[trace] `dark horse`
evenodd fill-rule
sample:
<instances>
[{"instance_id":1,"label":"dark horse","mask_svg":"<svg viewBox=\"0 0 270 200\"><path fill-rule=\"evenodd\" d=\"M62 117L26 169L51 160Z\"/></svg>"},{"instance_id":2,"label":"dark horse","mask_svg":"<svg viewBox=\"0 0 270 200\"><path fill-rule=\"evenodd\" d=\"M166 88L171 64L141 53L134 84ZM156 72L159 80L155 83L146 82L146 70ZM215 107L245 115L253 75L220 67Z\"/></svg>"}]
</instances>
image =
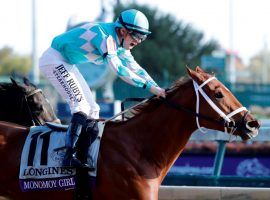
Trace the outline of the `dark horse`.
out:
<instances>
[{"instance_id":1,"label":"dark horse","mask_svg":"<svg viewBox=\"0 0 270 200\"><path fill-rule=\"evenodd\" d=\"M239 136L244 140L249 139L257 135L260 124L239 102L225 86L212 76L206 73L197 66L196 71L187 68L190 78L186 80L179 80L168 90L166 99L153 98L144 104L136 108L136 115L127 121L111 122L107 122L102 139L98 161L98 165L96 185L91 188L93 199L110 200L128 200L132 199L149 200L158 200L158 195L159 187L170 168L183 150L191 135L197 129L203 127L222 131ZM25 200L44 199L72 199L72 191L22 193L19 188L18 180L20 156L24 141L28 133L28 129L17 125L5 123L0 123L0 195L15 199Z\"/></svg>"},{"instance_id":2,"label":"dark horse","mask_svg":"<svg viewBox=\"0 0 270 200\"><path fill-rule=\"evenodd\" d=\"M25 126L42 125L46 122L61 122L57 118L54 112L52 107L47 100L42 92L42 90L37 88L34 84L30 83L28 79L24 78L24 83L20 84L13 79L11 79L12 83L0 83L0 121L6 121L16 123Z\"/></svg>"}]
</instances>

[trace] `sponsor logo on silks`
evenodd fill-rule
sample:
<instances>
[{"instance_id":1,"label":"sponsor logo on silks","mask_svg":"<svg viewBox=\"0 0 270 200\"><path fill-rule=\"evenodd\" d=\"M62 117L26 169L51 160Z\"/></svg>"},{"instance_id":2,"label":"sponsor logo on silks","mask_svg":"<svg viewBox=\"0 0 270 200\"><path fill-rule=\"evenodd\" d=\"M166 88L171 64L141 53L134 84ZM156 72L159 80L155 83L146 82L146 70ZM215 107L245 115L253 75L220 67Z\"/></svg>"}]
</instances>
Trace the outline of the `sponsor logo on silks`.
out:
<instances>
[{"instance_id":1,"label":"sponsor logo on silks","mask_svg":"<svg viewBox=\"0 0 270 200\"><path fill-rule=\"evenodd\" d=\"M65 90L69 96L70 100L72 101L81 102L83 98L83 96L79 88L76 84L76 83L64 66L65 65L58 65L53 72L58 81Z\"/></svg>"}]
</instances>

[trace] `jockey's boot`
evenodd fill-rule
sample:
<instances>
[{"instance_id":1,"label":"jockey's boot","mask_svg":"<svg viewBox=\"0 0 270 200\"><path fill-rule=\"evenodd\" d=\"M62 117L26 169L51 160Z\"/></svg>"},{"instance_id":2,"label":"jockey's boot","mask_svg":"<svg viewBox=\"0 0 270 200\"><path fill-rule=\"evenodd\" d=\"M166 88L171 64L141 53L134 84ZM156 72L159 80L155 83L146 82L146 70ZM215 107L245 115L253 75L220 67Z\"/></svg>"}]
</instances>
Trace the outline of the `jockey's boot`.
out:
<instances>
[{"instance_id":1,"label":"jockey's boot","mask_svg":"<svg viewBox=\"0 0 270 200\"><path fill-rule=\"evenodd\" d=\"M73 114L70 125L69 126L66 137L66 145L67 149L63 162L63 166L72 167L84 167L84 166L79 159L78 156L79 147L78 142L82 129L85 125L87 117L84 113L80 112L78 112Z\"/></svg>"},{"instance_id":2,"label":"jockey's boot","mask_svg":"<svg viewBox=\"0 0 270 200\"><path fill-rule=\"evenodd\" d=\"M89 142L87 146L88 146L87 149L91 149L90 148L92 144L97 138L99 132L98 123L96 119L95 119L89 118L91 119L87 119L86 123L85 130L87 137L87 141ZM89 155L90 159L89 164L89 170L91 171L95 170L94 159L93 160L93 155Z\"/></svg>"}]
</instances>

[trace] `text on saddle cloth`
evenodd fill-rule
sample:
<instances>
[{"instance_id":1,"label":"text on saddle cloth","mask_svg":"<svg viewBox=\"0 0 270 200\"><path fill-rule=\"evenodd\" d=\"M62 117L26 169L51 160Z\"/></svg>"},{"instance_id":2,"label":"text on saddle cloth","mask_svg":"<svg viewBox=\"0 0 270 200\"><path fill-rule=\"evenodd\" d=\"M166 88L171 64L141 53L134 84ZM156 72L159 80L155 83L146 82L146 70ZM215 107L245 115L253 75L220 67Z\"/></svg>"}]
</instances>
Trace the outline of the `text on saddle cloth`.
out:
<instances>
[{"instance_id":1,"label":"text on saddle cloth","mask_svg":"<svg viewBox=\"0 0 270 200\"><path fill-rule=\"evenodd\" d=\"M62 166L62 162L65 155L66 148L65 148L65 129L60 130L62 125L55 125L56 127L52 128L52 126L35 126L31 127L31 128L24 145L21 157L20 172L19 177L21 190L24 191L52 190L67 189L75 188L75 182L74 178L76 174L76 168L64 167ZM99 129L99 134L97 139L96 139L88 150L87 161L90 162L94 162L94 166L97 167L97 161L101 137L104 129L105 124L101 122L98 123ZM96 176L96 170L89 172L89 176Z\"/></svg>"}]
</instances>

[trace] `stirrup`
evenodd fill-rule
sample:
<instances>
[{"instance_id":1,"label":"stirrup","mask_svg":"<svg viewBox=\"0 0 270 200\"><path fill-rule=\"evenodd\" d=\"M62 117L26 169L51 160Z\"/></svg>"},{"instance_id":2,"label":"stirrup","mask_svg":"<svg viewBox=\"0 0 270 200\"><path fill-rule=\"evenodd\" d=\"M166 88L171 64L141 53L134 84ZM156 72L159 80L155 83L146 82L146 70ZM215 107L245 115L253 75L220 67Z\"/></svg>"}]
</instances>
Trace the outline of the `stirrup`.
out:
<instances>
[{"instance_id":1,"label":"stirrup","mask_svg":"<svg viewBox=\"0 0 270 200\"><path fill-rule=\"evenodd\" d=\"M70 148L68 148L65 156L63 160L62 164L64 167L68 167L83 168L84 166L81 161L77 158L77 153L74 149Z\"/></svg>"},{"instance_id":2,"label":"stirrup","mask_svg":"<svg viewBox=\"0 0 270 200\"><path fill-rule=\"evenodd\" d=\"M82 164L82 169L84 169L91 172L91 171L95 171L95 167L93 166L91 166L85 163Z\"/></svg>"},{"instance_id":3,"label":"stirrup","mask_svg":"<svg viewBox=\"0 0 270 200\"><path fill-rule=\"evenodd\" d=\"M71 162L72 166L77 167L75 168L79 168L89 171L95 171L95 167L93 166L88 165L87 163L83 163L78 159L74 157L74 158L71 159Z\"/></svg>"},{"instance_id":4,"label":"stirrup","mask_svg":"<svg viewBox=\"0 0 270 200\"><path fill-rule=\"evenodd\" d=\"M72 167L86 169L88 171L93 171L96 169L92 166L90 166L86 163L82 163L78 158L74 157L72 157L64 159L62 163L63 167Z\"/></svg>"},{"instance_id":5,"label":"stirrup","mask_svg":"<svg viewBox=\"0 0 270 200\"><path fill-rule=\"evenodd\" d=\"M92 157L90 156L91 163L90 161L91 164L89 165L87 162L86 165L88 167L85 167L89 170L87 171L95 171L96 169L94 165L94 162Z\"/></svg>"}]
</instances>

